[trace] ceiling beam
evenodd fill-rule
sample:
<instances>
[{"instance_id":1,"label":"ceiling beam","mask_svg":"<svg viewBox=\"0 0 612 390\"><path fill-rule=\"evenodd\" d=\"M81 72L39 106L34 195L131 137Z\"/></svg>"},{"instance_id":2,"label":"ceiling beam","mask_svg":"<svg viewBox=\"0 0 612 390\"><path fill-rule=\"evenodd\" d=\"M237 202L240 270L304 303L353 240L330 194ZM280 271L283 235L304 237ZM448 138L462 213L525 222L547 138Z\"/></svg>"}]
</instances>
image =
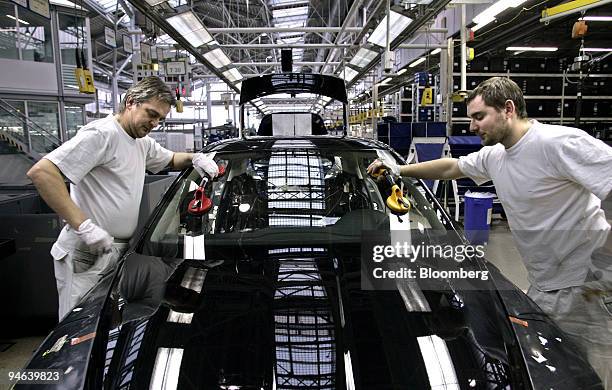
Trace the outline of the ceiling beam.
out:
<instances>
[{"instance_id":1,"label":"ceiling beam","mask_svg":"<svg viewBox=\"0 0 612 390\"><path fill-rule=\"evenodd\" d=\"M218 69L211 64L196 47L195 47L167 22L167 20L160 15L144 0L128 0L132 5L150 19L165 32L184 49L193 55L196 59L198 61L206 66L210 71L216 75L231 88L235 91L239 93L239 89Z\"/></svg>"},{"instance_id":2,"label":"ceiling beam","mask_svg":"<svg viewBox=\"0 0 612 390\"><path fill-rule=\"evenodd\" d=\"M343 31L341 27L268 27L265 26L261 27L249 27L227 28L206 28L211 34L220 33L270 33L293 32L298 33L302 32L307 33L324 33L326 32L335 33ZM349 32L359 32L363 29L359 27L348 27L343 30Z\"/></svg>"},{"instance_id":3,"label":"ceiling beam","mask_svg":"<svg viewBox=\"0 0 612 390\"><path fill-rule=\"evenodd\" d=\"M390 45L390 49L393 50L397 49L404 41L417 32L426 24L436 17L448 4L451 0L433 0L427 7L425 12L418 18L408 25ZM370 64L360 70L357 76L349 83L347 83L347 89L356 84L359 80L379 63L381 58L381 52L370 63Z\"/></svg>"},{"instance_id":4,"label":"ceiling beam","mask_svg":"<svg viewBox=\"0 0 612 390\"><path fill-rule=\"evenodd\" d=\"M322 43L313 44L309 43L293 43L289 44L281 43L276 44L275 43L271 44L220 44L219 46L223 48L246 49L271 49L294 48L314 49L319 48L349 48L353 46L352 44L344 44Z\"/></svg>"},{"instance_id":5,"label":"ceiling beam","mask_svg":"<svg viewBox=\"0 0 612 390\"><path fill-rule=\"evenodd\" d=\"M232 65L239 66L280 66L283 64L280 62L236 62ZM293 62L293 65L298 66L316 66L323 65L325 62L317 61L310 62L306 61L299 62ZM339 62L329 63L335 65L341 64Z\"/></svg>"}]
</instances>

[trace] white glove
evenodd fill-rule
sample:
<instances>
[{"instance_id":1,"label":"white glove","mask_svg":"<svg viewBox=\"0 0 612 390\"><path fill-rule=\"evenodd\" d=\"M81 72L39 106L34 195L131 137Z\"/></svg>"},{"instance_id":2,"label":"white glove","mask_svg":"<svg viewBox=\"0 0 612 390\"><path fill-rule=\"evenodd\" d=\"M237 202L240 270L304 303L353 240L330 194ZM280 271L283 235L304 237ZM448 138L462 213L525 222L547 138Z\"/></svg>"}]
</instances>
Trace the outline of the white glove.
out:
<instances>
[{"instance_id":1,"label":"white glove","mask_svg":"<svg viewBox=\"0 0 612 390\"><path fill-rule=\"evenodd\" d=\"M110 252L112 248L113 238L103 229L92 222L91 219L87 219L81 224L76 232L77 236L88 245L92 254L99 255Z\"/></svg>"},{"instance_id":2,"label":"white glove","mask_svg":"<svg viewBox=\"0 0 612 390\"><path fill-rule=\"evenodd\" d=\"M217 176L219 172L218 166L213 159L214 153L206 153L208 154L200 153L195 153L192 159L192 163L195 170L199 173L201 177L208 175L211 179Z\"/></svg>"},{"instance_id":3,"label":"white glove","mask_svg":"<svg viewBox=\"0 0 612 390\"><path fill-rule=\"evenodd\" d=\"M386 161L384 162L378 159L373 162L367 167L367 173L371 175L380 173L380 169L388 169L393 176L398 177L400 176L400 166L393 162Z\"/></svg>"}]
</instances>

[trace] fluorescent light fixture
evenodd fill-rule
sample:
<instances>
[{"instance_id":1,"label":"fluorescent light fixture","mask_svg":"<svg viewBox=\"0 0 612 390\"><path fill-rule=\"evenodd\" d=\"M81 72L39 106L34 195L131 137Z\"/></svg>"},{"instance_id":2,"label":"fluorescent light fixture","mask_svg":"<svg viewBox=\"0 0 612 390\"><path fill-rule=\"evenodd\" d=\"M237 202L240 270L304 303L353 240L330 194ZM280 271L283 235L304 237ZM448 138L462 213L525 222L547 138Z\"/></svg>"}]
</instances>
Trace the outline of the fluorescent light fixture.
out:
<instances>
[{"instance_id":1,"label":"fluorescent light fixture","mask_svg":"<svg viewBox=\"0 0 612 390\"><path fill-rule=\"evenodd\" d=\"M163 34L157 38L156 42L158 45L162 44L173 45L178 43L167 34Z\"/></svg>"},{"instance_id":2,"label":"fluorescent light fixture","mask_svg":"<svg viewBox=\"0 0 612 390\"><path fill-rule=\"evenodd\" d=\"M581 51L586 52L612 52L612 48L582 48Z\"/></svg>"},{"instance_id":3,"label":"fluorescent light fixture","mask_svg":"<svg viewBox=\"0 0 612 390\"><path fill-rule=\"evenodd\" d=\"M595 21L608 22L612 21L612 16L584 16L586 17L579 18L579 20L588 21Z\"/></svg>"},{"instance_id":4,"label":"fluorescent light fixture","mask_svg":"<svg viewBox=\"0 0 612 390\"><path fill-rule=\"evenodd\" d=\"M425 57L421 57L408 65L410 68L415 67L425 61Z\"/></svg>"},{"instance_id":5,"label":"fluorescent light fixture","mask_svg":"<svg viewBox=\"0 0 612 390\"><path fill-rule=\"evenodd\" d=\"M10 15L7 14L6 16L11 19L19 22L21 24L28 25L31 24L23 20L15 18L14 16Z\"/></svg>"},{"instance_id":6,"label":"fluorescent light fixture","mask_svg":"<svg viewBox=\"0 0 612 390\"><path fill-rule=\"evenodd\" d=\"M507 46L506 51L534 51L553 52L558 50L558 48L556 47L544 47L516 46L511 46L513 47L508 47Z\"/></svg>"},{"instance_id":7,"label":"fluorescent light fixture","mask_svg":"<svg viewBox=\"0 0 612 390\"><path fill-rule=\"evenodd\" d=\"M233 83L242 79L243 77L239 71L235 68L232 68L228 70L223 72L222 74Z\"/></svg>"},{"instance_id":8,"label":"fluorescent light fixture","mask_svg":"<svg viewBox=\"0 0 612 390\"><path fill-rule=\"evenodd\" d=\"M342 76L346 82L350 82L351 81L357 76L359 72L356 71L351 68L347 67L346 67L338 74L341 78Z\"/></svg>"},{"instance_id":9,"label":"fluorescent light fixture","mask_svg":"<svg viewBox=\"0 0 612 390\"><path fill-rule=\"evenodd\" d=\"M231 64L231 60L226 56L222 49L217 48L204 54L204 56L213 66L217 68L221 68Z\"/></svg>"},{"instance_id":10,"label":"fluorescent light fixture","mask_svg":"<svg viewBox=\"0 0 612 390\"><path fill-rule=\"evenodd\" d=\"M184 13L173 16L167 19L167 22L182 35L191 44L195 47L198 47L204 44L210 43L213 39L204 26L194 13L189 11Z\"/></svg>"},{"instance_id":11,"label":"fluorescent light fixture","mask_svg":"<svg viewBox=\"0 0 612 390\"><path fill-rule=\"evenodd\" d=\"M51 5L52 4L59 5L71 8L76 9L82 10L83 8L77 5L70 1L66 0L50 0Z\"/></svg>"},{"instance_id":12,"label":"fluorescent light fixture","mask_svg":"<svg viewBox=\"0 0 612 390\"><path fill-rule=\"evenodd\" d=\"M393 11L390 11L390 21L389 38L391 43L412 21L412 19ZM371 43L382 47L386 47L386 36L387 16L385 16L370 36L367 41Z\"/></svg>"},{"instance_id":13,"label":"fluorescent light fixture","mask_svg":"<svg viewBox=\"0 0 612 390\"><path fill-rule=\"evenodd\" d=\"M274 19L281 18L287 18L299 16L304 16L305 18L308 14L308 6L303 6L299 7L279 9L275 9L271 12Z\"/></svg>"},{"instance_id":14,"label":"fluorescent light fixture","mask_svg":"<svg viewBox=\"0 0 612 390\"><path fill-rule=\"evenodd\" d=\"M429 54L433 55L437 54L441 52L441 48L437 48L435 49Z\"/></svg>"},{"instance_id":15,"label":"fluorescent light fixture","mask_svg":"<svg viewBox=\"0 0 612 390\"><path fill-rule=\"evenodd\" d=\"M378 84L381 85L385 85L389 83L392 79L391 77L388 77L386 78Z\"/></svg>"},{"instance_id":16,"label":"fluorescent light fixture","mask_svg":"<svg viewBox=\"0 0 612 390\"><path fill-rule=\"evenodd\" d=\"M477 25L471 28L471 30L476 31L486 25L495 20L495 16L496 16L505 10L509 8L513 8L522 4L527 0L500 0L490 6L482 12L475 17L474 16L473 22Z\"/></svg>"},{"instance_id":17,"label":"fluorescent light fixture","mask_svg":"<svg viewBox=\"0 0 612 390\"><path fill-rule=\"evenodd\" d=\"M400 75L401 75L407 71L407 69L405 68L402 69L397 72L398 77Z\"/></svg>"},{"instance_id":18,"label":"fluorescent light fixture","mask_svg":"<svg viewBox=\"0 0 612 390\"><path fill-rule=\"evenodd\" d=\"M365 48L361 48L356 54L350 62L352 65L360 67L364 67L372 61L377 55L377 53L371 50Z\"/></svg>"},{"instance_id":19,"label":"fluorescent light fixture","mask_svg":"<svg viewBox=\"0 0 612 390\"><path fill-rule=\"evenodd\" d=\"M276 40L276 43L279 44L293 44L298 42L303 41L303 35L301 36L293 37L281 38Z\"/></svg>"}]
</instances>

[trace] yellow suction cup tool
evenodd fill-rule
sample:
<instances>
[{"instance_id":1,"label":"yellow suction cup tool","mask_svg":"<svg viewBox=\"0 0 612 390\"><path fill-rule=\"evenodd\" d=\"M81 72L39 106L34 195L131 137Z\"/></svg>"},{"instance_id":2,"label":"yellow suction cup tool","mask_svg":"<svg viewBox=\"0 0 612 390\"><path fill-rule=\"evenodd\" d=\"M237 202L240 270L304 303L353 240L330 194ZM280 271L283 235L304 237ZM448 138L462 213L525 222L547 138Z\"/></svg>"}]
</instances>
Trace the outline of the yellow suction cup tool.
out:
<instances>
[{"instance_id":1,"label":"yellow suction cup tool","mask_svg":"<svg viewBox=\"0 0 612 390\"><path fill-rule=\"evenodd\" d=\"M403 196L403 192L397 184L393 184L391 191L391 195L387 198L386 203L393 213L401 215L406 214L411 208L410 202L407 198Z\"/></svg>"},{"instance_id":2,"label":"yellow suction cup tool","mask_svg":"<svg viewBox=\"0 0 612 390\"><path fill-rule=\"evenodd\" d=\"M380 169L377 173L372 175L373 177L377 178L382 175L388 181L391 186L391 192L390 196L386 200L386 204L394 214L399 215L403 215L407 213L411 209L411 205L410 200L403 196L403 189L398 186L390 173L388 169ZM403 182L402 185L403 188Z\"/></svg>"}]
</instances>

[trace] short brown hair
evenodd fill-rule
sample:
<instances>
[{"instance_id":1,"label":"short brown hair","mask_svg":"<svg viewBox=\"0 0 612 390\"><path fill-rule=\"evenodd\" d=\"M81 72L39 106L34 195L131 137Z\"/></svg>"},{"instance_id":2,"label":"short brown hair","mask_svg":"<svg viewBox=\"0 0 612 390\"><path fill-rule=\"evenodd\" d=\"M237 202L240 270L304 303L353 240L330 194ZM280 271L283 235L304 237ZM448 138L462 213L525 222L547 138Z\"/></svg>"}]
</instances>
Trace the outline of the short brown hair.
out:
<instances>
[{"instance_id":1,"label":"short brown hair","mask_svg":"<svg viewBox=\"0 0 612 390\"><path fill-rule=\"evenodd\" d=\"M520 119L527 119L527 115L526 106L522 91L515 82L506 77L492 77L482 82L472 91L468 95L466 99L466 105L478 96L481 96L486 105L493 107L499 110L504 110L506 100L512 100L516 108L517 116Z\"/></svg>"},{"instance_id":2,"label":"short brown hair","mask_svg":"<svg viewBox=\"0 0 612 390\"><path fill-rule=\"evenodd\" d=\"M157 99L172 106L176 104L176 100L175 95L162 79L155 76L150 76L143 79L128 89L120 105L120 113L124 112L127 100L131 97L135 103L143 103L152 99Z\"/></svg>"}]
</instances>

